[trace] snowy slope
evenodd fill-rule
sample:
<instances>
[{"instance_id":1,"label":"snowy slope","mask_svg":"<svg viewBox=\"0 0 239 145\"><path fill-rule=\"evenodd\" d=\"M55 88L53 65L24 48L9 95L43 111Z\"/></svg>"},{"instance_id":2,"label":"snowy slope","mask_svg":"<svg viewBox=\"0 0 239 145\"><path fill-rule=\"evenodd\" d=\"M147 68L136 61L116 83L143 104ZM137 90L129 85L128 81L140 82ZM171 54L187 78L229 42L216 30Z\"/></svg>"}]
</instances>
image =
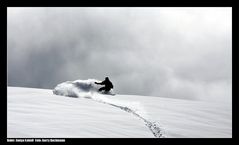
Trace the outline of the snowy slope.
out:
<instances>
[{"instance_id":1,"label":"snowy slope","mask_svg":"<svg viewBox=\"0 0 239 145\"><path fill-rule=\"evenodd\" d=\"M216 137L232 137L232 114L231 107L224 104L209 103L198 101L191 101L157 97L129 95L102 95L91 91L81 94L70 86L73 82L68 82L68 87L67 91L64 83L57 86L53 92L59 95L53 94L52 90L37 89L29 88L8 87L8 118L7 133L8 137L57 137L70 138L91 137L104 137L109 138L113 137L120 138L143 138L166 137L172 138L191 137L213 138ZM58 96L61 95L65 95L70 92L72 95L72 91L77 94L75 97ZM83 88L87 88L85 85ZM82 97L76 96L81 95Z\"/></svg>"},{"instance_id":2,"label":"snowy slope","mask_svg":"<svg viewBox=\"0 0 239 145\"><path fill-rule=\"evenodd\" d=\"M130 114L124 112L119 109L88 99L80 98L82 99L61 96L53 95L52 90L8 87L7 133L7 137L12 137L16 138L23 137L37 137L44 138L42 137L50 138L48 137L64 138L95 137L93 138L108 137L154 137L141 121Z\"/></svg>"}]
</instances>

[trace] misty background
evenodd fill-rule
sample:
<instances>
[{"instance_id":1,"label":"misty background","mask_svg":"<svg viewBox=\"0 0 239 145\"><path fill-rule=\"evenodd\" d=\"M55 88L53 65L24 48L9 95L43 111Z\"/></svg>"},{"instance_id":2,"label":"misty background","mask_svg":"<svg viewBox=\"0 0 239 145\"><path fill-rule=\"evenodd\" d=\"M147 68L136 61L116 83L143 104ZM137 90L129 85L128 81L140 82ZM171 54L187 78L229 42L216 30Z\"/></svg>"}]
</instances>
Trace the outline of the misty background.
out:
<instances>
[{"instance_id":1,"label":"misty background","mask_svg":"<svg viewBox=\"0 0 239 145\"><path fill-rule=\"evenodd\" d=\"M85 79L94 78L102 81L107 75L113 83L115 92L121 94L129 94L155 96L184 99L218 101L231 101L232 93L232 9L227 7L199 8L144 8L81 8L83 7L68 8L64 7L60 8L20 8L8 7L7 14L7 48L8 70L8 86L14 86L52 89L58 84L65 81L70 81L78 79Z\"/></svg>"}]
</instances>

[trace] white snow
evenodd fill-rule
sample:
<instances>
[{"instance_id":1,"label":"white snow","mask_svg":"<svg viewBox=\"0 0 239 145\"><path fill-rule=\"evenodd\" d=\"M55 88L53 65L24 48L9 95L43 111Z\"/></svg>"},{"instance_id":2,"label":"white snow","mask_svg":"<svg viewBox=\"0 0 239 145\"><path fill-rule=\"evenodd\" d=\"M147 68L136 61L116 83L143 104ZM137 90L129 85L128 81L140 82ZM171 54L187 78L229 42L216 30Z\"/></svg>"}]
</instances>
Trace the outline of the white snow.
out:
<instances>
[{"instance_id":1,"label":"white snow","mask_svg":"<svg viewBox=\"0 0 239 145\"><path fill-rule=\"evenodd\" d=\"M211 103L200 101L194 101L157 97L133 95L103 95L96 92L98 88L93 82L98 80L91 79L89 80L84 80L70 81L57 85L54 90L41 89L12 87L8 87L7 137L16 138L34 137L35 138L69 138L86 138L90 137L97 138L152 138L157 137L182 138L216 138L220 137L227 138L232 138L232 110L231 105L221 103Z\"/></svg>"},{"instance_id":2,"label":"white snow","mask_svg":"<svg viewBox=\"0 0 239 145\"><path fill-rule=\"evenodd\" d=\"M125 112L117 108L97 102L91 99L67 97L54 95L51 90L26 88L8 87L8 99L7 122L7 137L18 138L22 137L27 138L31 137L38 138L53 138L51 137L60 138L75 138L86 137L84 138L92 137L96 138L107 137L113 138L118 137L120 138L125 137L154 137L151 133L140 120Z\"/></svg>"}]
</instances>

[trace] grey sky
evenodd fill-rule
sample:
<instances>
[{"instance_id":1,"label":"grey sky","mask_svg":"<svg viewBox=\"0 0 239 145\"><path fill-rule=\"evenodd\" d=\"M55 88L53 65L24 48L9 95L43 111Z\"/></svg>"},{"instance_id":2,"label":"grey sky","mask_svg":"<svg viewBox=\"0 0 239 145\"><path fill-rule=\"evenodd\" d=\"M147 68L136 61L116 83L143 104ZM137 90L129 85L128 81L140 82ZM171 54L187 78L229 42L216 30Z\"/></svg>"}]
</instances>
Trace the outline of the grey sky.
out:
<instances>
[{"instance_id":1,"label":"grey sky","mask_svg":"<svg viewBox=\"0 0 239 145\"><path fill-rule=\"evenodd\" d=\"M232 96L231 92L232 66L232 18L231 8L8 8L8 84L11 86L34 87L39 88L53 88L59 83L69 80L84 79L93 78L101 80L106 76L110 78L114 84L116 92L122 94L133 94L158 96L176 98L230 101Z\"/></svg>"}]
</instances>

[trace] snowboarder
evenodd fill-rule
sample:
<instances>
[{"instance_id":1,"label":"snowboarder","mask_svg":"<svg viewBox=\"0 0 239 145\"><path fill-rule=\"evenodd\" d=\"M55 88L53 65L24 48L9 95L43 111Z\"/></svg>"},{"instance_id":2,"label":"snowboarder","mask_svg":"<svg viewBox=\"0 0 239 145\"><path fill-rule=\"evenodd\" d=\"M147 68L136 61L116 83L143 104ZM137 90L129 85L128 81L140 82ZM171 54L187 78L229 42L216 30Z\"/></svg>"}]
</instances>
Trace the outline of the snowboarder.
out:
<instances>
[{"instance_id":1,"label":"snowboarder","mask_svg":"<svg viewBox=\"0 0 239 145\"><path fill-rule=\"evenodd\" d=\"M95 84L104 85L106 86L100 88L99 91L100 93L103 89L105 93L109 93L107 92L111 91L109 90L113 88L113 84L112 83L107 76L106 78L105 76L105 80L99 83L95 82Z\"/></svg>"}]
</instances>

